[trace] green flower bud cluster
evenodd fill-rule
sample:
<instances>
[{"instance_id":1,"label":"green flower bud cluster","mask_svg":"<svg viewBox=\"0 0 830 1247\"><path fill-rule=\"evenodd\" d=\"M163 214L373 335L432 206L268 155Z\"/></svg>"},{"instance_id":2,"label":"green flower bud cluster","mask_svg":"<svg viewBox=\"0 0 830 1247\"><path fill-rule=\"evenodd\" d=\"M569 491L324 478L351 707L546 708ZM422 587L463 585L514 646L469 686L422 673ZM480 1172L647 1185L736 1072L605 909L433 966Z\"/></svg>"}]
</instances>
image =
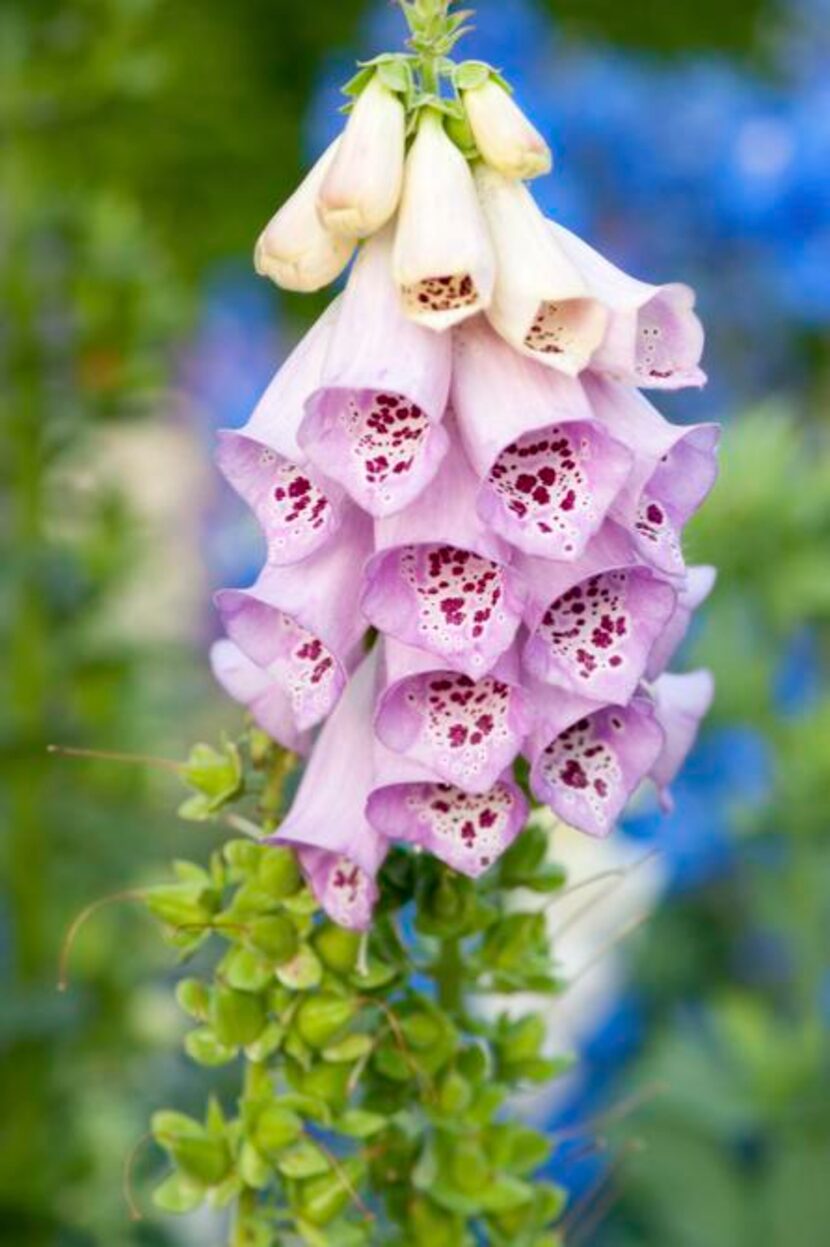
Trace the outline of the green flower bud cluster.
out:
<instances>
[{"instance_id":1,"label":"green flower bud cluster","mask_svg":"<svg viewBox=\"0 0 830 1247\"><path fill-rule=\"evenodd\" d=\"M306 887L292 851L251 838L232 838L202 866L179 861L173 883L148 891L147 902L174 949L209 972L181 978L175 995L193 1024L183 1040L189 1058L209 1071L227 1065L240 1081L235 1104L211 1095L203 1120L164 1110L152 1119L153 1136L170 1161L170 1171L155 1192L155 1203L166 1213L188 1213L204 1204L230 1212L229 1247L277 1247L282 1244L467 1247L482 1241L513 1247L556 1247L563 1192L536 1177L551 1153L551 1141L505 1114L512 1093L559 1076L569 1063L548 1055L544 1022L535 1014L517 1020L481 1006L488 993L557 993L561 986L552 968L543 917L521 901L531 893L555 892L564 882L560 871L547 865L547 836L533 827L520 838L489 878L475 885L426 855L398 849L386 865L375 927L366 937L340 929L327 919ZM286 757L253 731L237 744L214 752L200 746L186 775L198 798L214 802L213 816L267 833L276 824L291 765ZM184 813L201 821L205 808L187 802Z\"/></svg>"}]
</instances>

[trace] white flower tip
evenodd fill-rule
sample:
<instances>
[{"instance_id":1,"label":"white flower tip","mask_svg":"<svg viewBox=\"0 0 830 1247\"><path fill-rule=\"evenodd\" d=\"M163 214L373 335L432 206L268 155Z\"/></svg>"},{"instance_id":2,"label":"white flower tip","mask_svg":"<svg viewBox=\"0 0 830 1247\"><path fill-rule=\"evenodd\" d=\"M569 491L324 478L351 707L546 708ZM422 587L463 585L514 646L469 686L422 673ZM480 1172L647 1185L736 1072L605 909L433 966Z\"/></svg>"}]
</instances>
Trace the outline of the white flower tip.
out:
<instances>
[{"instance_id":1,"label":"white flower tip","mask_svg":"<svg viewBox=\"0 0 830 1247\"><path fill-rule=\"evenodd\" d=\"M398 208L402 191L405 150L406 112L399 97L382 84L379 74L375 76L356 102L335 156L323 179L317 200L317 209L322 223L330 232L352 239L369 238L388 223Z\"/></svg>"},{"instance_id":2,"label":"white flower tip","mask_svg":"<svg viewBox=\"0 0 830 1247\"><path fill-rule=\"evenodd\" d=\"M531 180L551 172L553 165L551 149L543 137L517 105L507 91L491 77L487 82L464 93L464 101L469 122L480 153L487 164L512 180Z\"/></svg>"}]
</instances>

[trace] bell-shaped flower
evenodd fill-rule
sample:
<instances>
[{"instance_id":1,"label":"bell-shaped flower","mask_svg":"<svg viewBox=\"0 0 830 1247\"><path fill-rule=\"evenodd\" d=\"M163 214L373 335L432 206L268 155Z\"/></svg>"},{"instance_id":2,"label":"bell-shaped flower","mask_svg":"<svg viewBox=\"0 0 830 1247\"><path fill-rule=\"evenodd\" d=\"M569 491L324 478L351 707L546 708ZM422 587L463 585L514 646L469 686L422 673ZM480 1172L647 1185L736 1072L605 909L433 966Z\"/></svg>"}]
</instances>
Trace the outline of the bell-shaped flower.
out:
<instances>
[{"instance_id":1,"label":"bell-shaped flower","mask_svg":"<svg viewBox=\"0 0 830 1247\"><path fill-rule=\"evenodd\" d=\"M517 105L511 95L492 75L483 84L463 91L462 96L468 120L479 152L488 165L510 179L525 181L550 173L552 166L552 156L549 146L536 128Z\"/></svg>"},{"instance_id":2,"label":"bell-shaped flower","mask_svg":"<svg viewBox=\"0 0 830 1247\"><path fill-rule=\"evenodd\" d=\"M247 425L241 430L221 430L218 435L217 463L224 476L256 515L267 541L268 561L276 566L301 561L328 541L340 525L343 501L342 487L324 479L308 462L297 441L297 432L304 416L304 405L310 394L318 387L337 311L336 303L302 340L268 387Z\"/></svg>"},{"instance_id":3,"label":"bell-shaped flower","mask_svg":"<svg viewBox=\"0 0 830 1247\"><path fill-rule=\"evenodd\" d=\"M423 112L415 139L408 156L394 252L394 274L406 314L415 321L436 331L444 331L490 305L495 278L495 258L468 162L445 131L442 116L428 107Z\"/></svg>"},{"instance_id":4,"label":"bell-shaped flower","mask_svg":"<svg viewBox=\"0 0 830 1247\"><path fill-rule=\"evenodd\" d=\"M530 743L531 787L535 797L553 810L562 821L590 835L604 837L611 833L631 797L656 766L666 740L655 716L654 705L649 697L638 693L627 706L603 706L550 689L537 687L534 691L539 722Z\"/></svg>"},{"instance_id":5,"label":"bell-shaped flower","mask_svg":"<svg viewBox=\"0 0 830 1247\"><path fill-rule=\"evenodd\" d=\"M336 157L340 140L338 139L324 153L295 192L270 221L257 242L254 259L257 273L270 279L283 289L299 292L312 292L328 286L345 270L355 250L354 240L333 233L325 228L318 214L317 202L324 181Z\"/></svg>"},{"instance_id":6,"label":"bell-shaped flower","mask_svg":"<svg viewBox=\"0 0 830 1247\"><path fill-rule=\"evenodd\" d=\"M676 607L664 630L653 648L646 672L646 679L653 681L665 672L685 640L695 614L711 595L717 582L717 569L709 566L689 567L684 582L679 586Z\"/></svg>"},{"instance_id":7,"label":"bell-shaped flower","mask_svg":"<svg viewBox=\"0 0 830 1247\"><path fill-rule=\"evenodd\" d=\"M429 655L387 640L385 644L385 690L377 706L376 729L381 742L392 751L426 768L435 779L474 794L486 794L514 762L531 727L531 709L519 682L518 663L513 655L508 655L494 672L477 681L458 672L442 668Z\"/></svg>"},{"instance_id":8,"label":"bell-shaped flower","mask_svg":"<svg viewBox=\"0 0 830 1247\"><path fill-rule=\"evenodd\" d=\"M334 157L322 183L318 201L318 209L322 223L331 233L353 239L370 237L389 222L399 206L403 182L406 118L405 109L400 97L385 86L376 72L356 101Z\"/></svg>"},{"instance_id":9,"label":"bell-shaped flower","mask_svg":"<svg viewBox=\"0 0 830 1247\"><path fill-rule=\"evenodd\" d=\"M643 678L654 645L665 632L678 604L675 590L640 563L630 538L615 525L607 523L577 562L567 563L527 558L518 564L529 586L529 601L525 619L529 634L523 653L524 666L538 680L600 703L627 704Z\"/></svg>"},{"instance_id":10,"label":"bell-shaped flower","mask_svg":"<svg viewBox=\"0 0 830 1247\"><path fill-rule=\"evenodd\" d=\"M374 772L372 723L377 665L374 653L364 660L350 682L342 700L323 729L315 745L292 808L270 842L295 846L310 888L333 921L346 928L359 930L368 929L377 896L376 878L389 846L366 819L366 804L372 788Z\"/></svg>"},{"instance_id":11,"label":"bell-shaped flower","mask_svg":"<svg viewBox=\"0 0 830 1247\"><path fill-rule=\"evenodd\" d=\"M218 682L231 697L247 708L255 721L266 733L285 748L295 753L306 754L310 739L308 733L299 731L288 693L283 683L276 679L267 671L255 664L230 640L222 639L213 645L210 655L212 670Z\"/></svg>"},{"instance_id":12,"label":"bell-shaped flower","mask_svg":"<svg viewBox=\"0 0 830 1247\"><path fill-rule=\"evenodd\" d=\"M639 388L671 390L705 384L706 376L700 366L705 343L704 329L695 312L696 295L690 287L676 283L657 286L640 281L624 273L580 238L557 223L549 222L549 227L555 239L580 273L592 295L609 309L610 321L605 338L592 359L592 369Z\"/></svg>"},{"instance_id":13,"label":"bell-shaped flower","mask_svg":"<svg viewBox=\"0 0 830 1247\"><path fill-rule=\"evenodd\" d=\"M487 314L497 331L518 351L571 376L579 375L589 364L605 335L609 318L607 309L593 296L581 274L561 248L528 188L482 163L474 170L480 197L497 256L497 275L493 299Z\"/></svg>"},{"instance_id":14,"label":"bell-shaped flower","mask_svg":"<svg viewBox=\"0 0 830 1247\"><path fill-rule=\"evenodd\" d=\"M612 510L612 517L631 533L643 559L665 574L678 577L686 574L682 548L682 530L703 503L716 482L718 471L717 451L721 433L717 425L676 426L665 420L640 393L606 378L588 374L583 383L594 413L611 435L629 448L634 455L634 468L625 487Z\"/></svg>"},{"instance_id":15,"label":"bell-shaped flower","mask_svg":"<svg viewBox=\"0 0 830 1247\"><path fill-rule=\"evenodd\" d=\"M478 878L494 865L524 828L528 814L528 803L508 770L486 794L472 794L450 784L437 782L420 767L378 745L376 749L375 787L367 803L367 817L378 832L388 839L407 842L437 857L455 870L472 878Z\"/></svg>"},{"instance_id":16,"label":"bell-shaped flower","mask_svg":"<svg viewBox=\"0 0 830 1247\"><path fill-rule=\"evenodd\" d=\"M336 539L301 564L276 569L268 566L250 591L226 590L216 595L216 602L227 636L258 666L264 669L287 693L297 731L307 731L328 716L339 700L350 672L358 658L367 623L355 608L355 584L371 550L371 524L356 508L348 514Z\"/></svg>"},{"instance_id":17,"label":"bell-shaped flower","mask_svg":"<svg viewBox=\"0 0 830 1247\"><path fill-rule=\"evenodd\" d=\"M465 450L481 481L478 505L479 514L496 533L527 554L562 560L578 559L600 527L628 478L632 464L631 454L595 419L579 382L541 367L512 350L480 319L457 330L452 402Z\"/></svg>"},{"instance_id":18,"label":"bell-shaped flower","mask_svg":"<svg viewBox=\"0 0 830 1247\"><path fill-rule=\"evenodd\" d=\"M486 528L476 512L477 480L455 436L450 449L433 483L406 510L376 524L376 545L379 551L368 563L362 608L369 621L384 634L408 645L428 652L441 664L476 679L490 671L515 640L524 609L524 581L509 567L510 549Z\"/></svg>"},{"instance_id":19,"label":"bell-shaped flower","mask_svg":"<svg viewBox=\"0 0 830 1247\"><path fill-rule=\"evenodd\" d=\"M683 767L696 742L702 721L711 709L715 693L714 680L710 672L704 670L684 675L663 675L652 687L656 717L664 733L664 745L649 774L658 788L663 809L671 813L673 805L670 789Z\"/></svg>"},{"instance_id":20,"label":"bell-shaped flower","mask_svg":"<svg viewBox=\"0 0 830 1247\"><path fill-rule=\"evenodd\" d=\"M352 273L344 295L318 389L311 395L299 434L300 445L323 475L340 483L361 507L376 516L386 516L409 505L434 477L448 448L449 438L441 423L446 409L451 375L451 341L410 322L401 310L390 267L392 234L388 229L365 244Z\"/></svg>"}]
</instances>

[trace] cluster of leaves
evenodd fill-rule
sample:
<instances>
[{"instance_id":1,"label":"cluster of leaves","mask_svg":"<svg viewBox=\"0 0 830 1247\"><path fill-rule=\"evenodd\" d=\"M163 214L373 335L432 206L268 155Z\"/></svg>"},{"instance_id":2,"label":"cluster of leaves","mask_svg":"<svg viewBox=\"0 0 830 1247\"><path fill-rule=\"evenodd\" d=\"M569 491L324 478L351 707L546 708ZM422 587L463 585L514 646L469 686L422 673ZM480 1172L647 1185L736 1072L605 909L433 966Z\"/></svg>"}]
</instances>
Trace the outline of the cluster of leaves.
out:
<instances>
[{"instance_id":1,"label":"cluster of leaves","mask_svg":"<svg viewBox=\"0 0 830 1247\"><path fill-rule=\"evenodd\" d=\"M207 1201L214 1209L232 1207L230 1247L263 1247L296 1242L342 1247L376 1243L463 1247L484 1239L498 1247L556 1247L564 1196L559 1189L535 1178L553 1149L548 1138L504 1115L510 1094L557 1077L569 1062L547 1056L545 1025L537 1014L517 1018L480 1007L477 997L528 992L555 995L562 987L552 970L544 914L521 910L522 895L555 892L564 884L560 870L547 864L548 836L531 826L484 883L475 885L429 857L398 849L386 864L377 919L369 935L345 931L324 917L304 883L292 851L251 836L229 840L204 866L179 862L175 881L147 892L147 903L182 958L203 955L211 967L205 976L184 978L177 986L178 1003L195 1024L183 1041L189 1058L210 1070L241 1062L241 1094L231 1110L212 1097L203 1122L168 1110L155 1115L152 1132L174 1166L154 1196L161 1210L185 1214ZM232 807L255 797L258 824L272 826L288 769L284 756L253 729L237 746L197 747L186 775L197 790L184 812L203 819L207 808L248 827Z\"/></svg>"}]
</instances>

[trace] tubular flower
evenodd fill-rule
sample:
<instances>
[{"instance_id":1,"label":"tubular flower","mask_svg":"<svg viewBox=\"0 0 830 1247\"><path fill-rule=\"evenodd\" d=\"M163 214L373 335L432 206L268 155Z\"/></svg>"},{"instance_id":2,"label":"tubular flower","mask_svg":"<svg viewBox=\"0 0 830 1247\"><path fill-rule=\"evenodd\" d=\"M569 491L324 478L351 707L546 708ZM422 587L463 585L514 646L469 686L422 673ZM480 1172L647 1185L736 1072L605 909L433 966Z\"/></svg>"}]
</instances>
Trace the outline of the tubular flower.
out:
<instances>
[{"instance_id":1,"label":"tubular flower","mask_svg":"<svg viewBox=\"0 0 830 1247\"><path fill-rule=\"evenodd\" d=\"M478 150L487 164L508 178L524 181L548 174L552 167L552 156L548 144L516 104L509 92L492 77L488 77L487 82L463 92L464 107Z\"/></svg>"},{"instance_id":2,"label":"tubular flower","mask_svg":"<svg viewBox=\"0 0 830 1247\"><path fill-rule=\"evenodd\" d=\"M665 674L716 579L714 568L685 566L682 532L717 480L717 426L674 426L638 391L700 385L703 333L687 286L638 283L561 227L546 221L520 179L543 170L549 151L494 78L482 87L477 67L456 79L478 147L473 170L419 85L416 55L402 62L399 97L373 77L342 135L277 219L276 236L298 240L298 270L321 269L324 254L346 262L353 244L333 232L368 233L344 290L278 373L244 429L219 434L219 467L259 520L269 545L266 566L252 589L222 591L215 601L227 636L211 652L216 678L269 735L310 760L300 791L276 838L295 845L310 887L334 920L357 930L367 927L377 895L376 877L391 842L413 846L476 879L509 847L526 821L531 796L589 835L607 836L640 786L649 781L664 806L714 695L710 674ZM400 123L405 112L410 141L397 219L393 220L403 152Z\"/></svg>"},{"instance_id":3,"label":"tubular flower","mask_svg":"<svg viewBox=\"0 0 830 1247\"><path fill-rule=\"evenodd\" d=\"M308 462L296 439L309 395L318 387L337 312L336 303L306 336L271 383L246 426L241 431L223 430L218 435L217 464L227 480L255 513L267 541L269 562L278 565L298 562L325 544L341 524L344 491L333 482L323 479Z\"/></svg>"},{"instance_id":4,"label":"tubular flower","mask_svg":"<svg viewBox=\"0 0 830 1247\"><path fill-rule=\"evenodd\" d=\"M288 697L296 730L302 732L317 725L330 714L343 692L349 671L355 666L366 625L353 609L354 579L360 572L370 549L370 525L356 510L344 524L336 541L299 565L278 569L267 567L250 591L226 590L216 595L217 608L228 636L253 663L267 671Z\"/></svg>"},{"instance_id":5,"label":"tubular flower","mask_svg":"<svg viewBox=\"0 0 830 1247\"><path fill-rule=\"evenodd\" d=\"M354 241L334 234L325 228L318 216L317 202L324 180L337 154L339 139L326 151L300 186L270 221L258 240L255 251L255 267L258 274L267 277L286 290L305 293L317 291L332 283L345 269L354 252Z\"/></svg>"},{"instance_id":6,"label":"tubular flower","mask_svg":"<svg viewBox=\"0 0 830 1247\"><path fill-rule=\"evenodd\" d=\"M271 843L295 845L310 888L334 921L347 928L367 929L377 897L376 875L387 853L387 843L366 819L366 805L373 785L374 763L370 740L377 663L375 655L362 662L341 701L317 740L294 804Z\"/></svg>"},{"instance_id":7,"label":"tubular flower","mask_svg":"<svg viewBox=\"0 0 830 1247\"><path fill-rule=\"evenodd\" d=\"M468 163L445 131L441 114L426 108L408 157L394 252L394 274L406 314L417 323L441 332L490 306L495 278L495 257Z\"/></svg>"},{"instance_id":8,"label":"tubular flower","mask_svg":"<svg viewBox=\"0 0 830 1247\"><path fill-rule=\"evenodd\" d=\"M407 319L400 309L391 273L391 231L384 231L365 246L347 287L322 372L321 383L306 403L306 416L299 430L299 441L311 461L328 476L339 482L359 505L375 516L389 515L411 503L435 475L450 443L441 422L446 410L451 374L451 339L431 333Z\"/></svg>"},{"instance_id":9,"label":"tubular flower","mask_svg":"<svg viewBox=\"0 0 830 1247\"><path fill-rule=\"evenodd\" d=\"M478 517L474 504L478 481L456 441L434 480L410 507L376 526L377 553L368 565L362 607L367 619L385 635L427 652L474 679L487 674L512 645L522 621L525 598L525 581L509 566L510 550Z\"/></svg>"},{"instance_id":10,"label":"tubular flower","mask_svg":"<svg viewBox=\"0 0 830 1247\"><path fill-rule=\"evenodd\" d=\"M573 377L585 369L602 342L608 326L608 310L591 293L585 280L557 241L528 189L484 164L479 164L474 173L496 252L497 274L493 299L487 314L492 324L513 348Z\"/></svg>"},{"instance_id":11,"label":"tubular flower","mask_svg":"<svg viewBox=\"0 0 830 1247\"><path fill-rule=\"evenodd\" d=\"M566 376L555 374L517 355L480 320L457 333L452 399L466 451L481 479L478 501L479 513L502 537L524 553L566 561L578 558L599 528L630 475L632 454L595 417L579 384Z\"/></svg>"},{"instance_id":12,"label":"tubular flower","mask_svg":"<svg viewBox=\"0 0 830 1247\"><path fill-rule=\"evenodd\" d=\"M384 85L379 75L375 74L356 102L333 159L324 177L318 199L318 209L323 226L333 234L353 239L369 237L388 223L398 208L403 182L406 116L404 105L398 96Z\"/></svg>"},{"instance_id":13,"label":"tubular flower","mask_svg":"<svg viewBox=\"0 0 830 1247\"><path fill-rule=\"evenodd\" d=\"M530 600L525 619L529 635L523 654L526 669L540 681L590 699L613 704L628 704L642 680L656 645L665 634L678 608L678 598L673 588L640 563L629 537L609 522L579 560L570 564L531 559L520 565L530 588Z\"/></svg>"},{"instance_id":14,"label":"tubular flower","mask_svg":"<svg viewBox=\"0 0 830 1247\"><path fill-rule=\"evenodd\" d=\"M706 384L706 377L700 366L704 345L704 330L695 312L695 293L687 286L677 283L660 286L651 285L628 276L574 234L556 223L548 222L555 239L580 273L592 295L609 310L610 318L605 338L593 357L592 368L625 383L643 388L669 390Z\"/></svg>"}]
</instances>

